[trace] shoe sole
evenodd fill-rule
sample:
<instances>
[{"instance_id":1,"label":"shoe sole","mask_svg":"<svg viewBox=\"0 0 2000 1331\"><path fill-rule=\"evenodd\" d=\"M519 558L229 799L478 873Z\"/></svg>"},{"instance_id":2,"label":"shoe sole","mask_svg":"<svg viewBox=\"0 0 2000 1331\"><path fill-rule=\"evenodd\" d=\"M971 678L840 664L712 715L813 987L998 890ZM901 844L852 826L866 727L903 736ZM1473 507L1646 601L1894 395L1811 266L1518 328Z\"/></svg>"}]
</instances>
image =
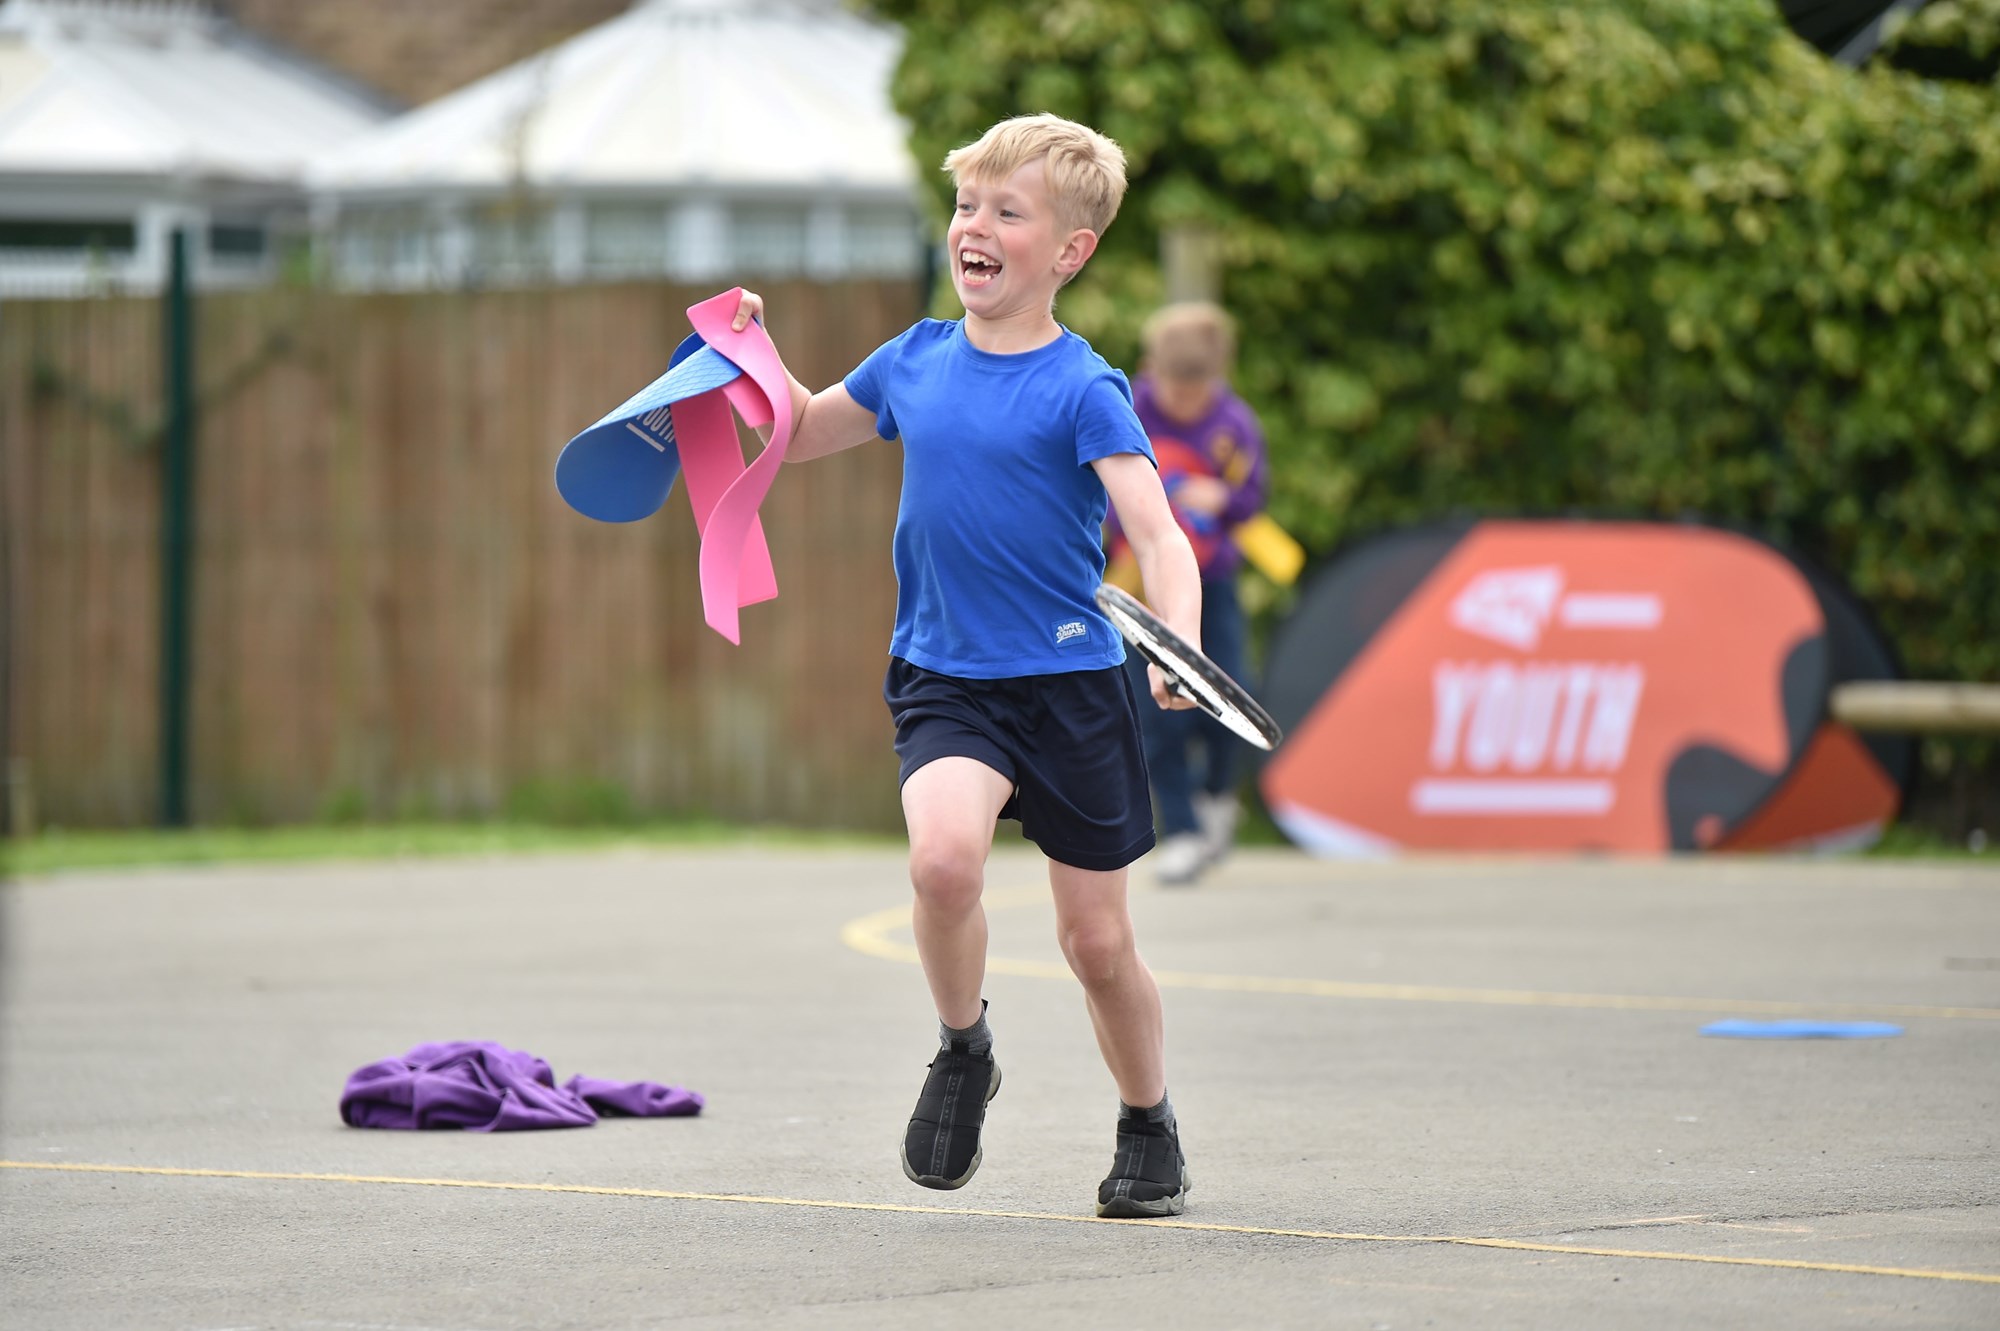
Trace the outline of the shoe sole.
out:
<instances>
[{"instance_id":1,"label":"shoe sole","mask_svg":"<svg viewBox=\"0 0 2000 1331\"><path fill-rule=\"evenodd\" d=\"M1185 1194L1191 1190L1191 1180L1184 1163L1181 1170L1180 1187L1175 1193L1150 1201L1140 1201L1129 1198L1115 1198L1109 1202L1098 1202L1095 1214L1100 1218L1133 1219L1164 1218L1183 1214L1185 1207Z\"/></svg>"},{"instance_id":2,"label":"shoe sole","mask_svg":"<svg viewBox=\"0 0 2000 1331\"><path fill-rule=\"evenodd\" d=\"M966 1172L954 1180L934 1175L921 1175L914 1170L909 1161L906 1147L899 1149L899 1158L906 1177L920 1186L936 1190L955 1190L961 1188L976 1174L983 1160L983 1143L975 1149L975 1153ZM989 1105L1001 1087L1001 1067L995 1061L993 1074L984 1103Z\"/></svg>"}]
</instances>

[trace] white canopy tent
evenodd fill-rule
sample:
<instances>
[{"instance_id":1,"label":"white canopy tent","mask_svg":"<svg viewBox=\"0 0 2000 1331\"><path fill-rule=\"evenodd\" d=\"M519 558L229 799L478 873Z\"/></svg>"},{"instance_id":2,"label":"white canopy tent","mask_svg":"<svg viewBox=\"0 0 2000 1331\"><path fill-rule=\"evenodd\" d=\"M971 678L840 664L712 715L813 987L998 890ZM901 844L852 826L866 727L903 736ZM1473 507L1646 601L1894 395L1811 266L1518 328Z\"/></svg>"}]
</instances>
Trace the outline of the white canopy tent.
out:
<instances>
[{"instance_id":1,"label":"white canopy tent","mask_svg":"<svg viewBox=\"0 0 2000 1331\"><path fill-rule=\"evenodd\" d=\"M822 0L640 0L619 17L388 123L323 158L312 175L318 217L339 281L367 288L606 279L653 275L698 281L725 274L827 277L916 273L925 255L915 168L887 92L901 34Z\"/></svg>"},{"instance_id":2,"label":"white canopy tent","mask_svg":"<svg viewBox=\"0 0 2000 1331\"><path fill-rule=\"evenodd\" d=\"M0 5L0 290L27 294L155 287L162 278L167 235L181 225L197 238L191 253L196 278L210 285L263 279L271 267L270 227L287 212L304 221L303 173L316 155L386 119L390 109L328 72L272 49L240 28L185 0L5 0Z\"/></svg>"}]
</instances>

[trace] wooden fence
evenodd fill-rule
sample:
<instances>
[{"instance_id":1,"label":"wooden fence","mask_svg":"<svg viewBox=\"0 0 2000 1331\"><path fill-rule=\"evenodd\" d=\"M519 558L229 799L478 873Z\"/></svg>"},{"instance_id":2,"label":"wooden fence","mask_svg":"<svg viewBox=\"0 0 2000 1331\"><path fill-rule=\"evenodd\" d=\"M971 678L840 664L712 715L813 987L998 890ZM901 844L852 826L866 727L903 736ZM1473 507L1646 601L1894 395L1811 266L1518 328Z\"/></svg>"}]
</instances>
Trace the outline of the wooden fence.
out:
<instances>
[{"instance_id":1,"label":"wooden fence","mask_svg":"<svg viewBox=\"0 0 2000 1331\"><path fill-rule=\"evenodd\" d=\"M551 467L562 442L661 371L687 327L684 308L712 292L650 285L381 296L290 289L204 297L197 307L198 444L195 491L189 807L198 823L303 821L339 808L376 815L491 813L534 784L622 791L636 810L846 827L897 826L892 732L878 695L895 598L889 552L901 454L880 444L783 471L764 510L782 595L744 612L744 645L732 647L701 622L692 518L679 486L659 516L614 527L580 518L555 495ZM160 307L154 300L10 302L0 308L0 485L4 485L4 714L0 714L14 821L67 827L147 824L158 811ZM802 380L829 383L918 314L918 291L909 283L766 284L772 334Z\"/></svg>"}]
</instances>

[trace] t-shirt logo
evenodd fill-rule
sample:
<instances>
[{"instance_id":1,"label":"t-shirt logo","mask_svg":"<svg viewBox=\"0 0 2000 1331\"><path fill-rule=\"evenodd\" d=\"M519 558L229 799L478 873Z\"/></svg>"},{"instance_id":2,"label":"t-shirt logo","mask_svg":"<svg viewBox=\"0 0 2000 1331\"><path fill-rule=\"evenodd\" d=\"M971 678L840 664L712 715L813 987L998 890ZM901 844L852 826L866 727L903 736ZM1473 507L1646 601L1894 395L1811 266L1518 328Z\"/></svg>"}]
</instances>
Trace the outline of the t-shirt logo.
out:
<instances>
[{"instance_id":1,"label":"t-shirt logo","mask_svg":"<svg viewBox=\"0 0 2000 1331\"><path fill-rule=\"evenodd\" d=\"M1077 619L1059 623L1053 626L1054 642L1058 647L1071 642L1087 642L1089 635L1089 626L1084 620Z\"/></svg>"}]
</instances>

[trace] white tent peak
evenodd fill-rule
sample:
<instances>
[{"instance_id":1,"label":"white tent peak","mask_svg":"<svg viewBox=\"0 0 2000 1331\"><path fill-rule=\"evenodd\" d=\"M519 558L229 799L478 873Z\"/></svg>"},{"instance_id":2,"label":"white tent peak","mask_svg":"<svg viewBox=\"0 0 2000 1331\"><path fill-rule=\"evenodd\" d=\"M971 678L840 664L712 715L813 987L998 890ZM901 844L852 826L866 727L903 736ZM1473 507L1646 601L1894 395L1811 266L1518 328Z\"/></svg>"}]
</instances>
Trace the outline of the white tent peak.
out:
<instances>
[{"instance_id":1,"label":"white tent peak","mask_svg":"<svg viewBox=\"0 0 2000 1331\"><path fill-rule=\"evenodd\" d=\"M917 176L905 146L905 127L890 108L885 91L902 41L898 29L857 16L826 0L641 0L625 13L435 101L330 152L315 170L316 186L329 196L422 195L440 186L480 192L532 187L586 189L819 190L835 194L912 197Z\"/></svg>"},{"instance_id":2,"label":"white tent peak","mask_svg":"<svg viewBox=\"0 0 2000 1331\"><path fill-rule=\"evenodd\" d=\"M8 0L0 6L0 175L192 177L295 183L309 162L325 150L381 121L387 109L328 72L277 51L202 5L185 0Z\"/></svg>"},{"instance_id":3,"label":"white tent peak","mask_svg":"<svg viewBox=\"0 0 2000 1331\"><path fill-rule=\"evenodd\" d=\"M204 0L12 0L0 9L0 31L35 28L67 27L73 31L85 25L116 29L129 35L166 36L207 31L220 22Z\"/></svg>"}]
</instances>

